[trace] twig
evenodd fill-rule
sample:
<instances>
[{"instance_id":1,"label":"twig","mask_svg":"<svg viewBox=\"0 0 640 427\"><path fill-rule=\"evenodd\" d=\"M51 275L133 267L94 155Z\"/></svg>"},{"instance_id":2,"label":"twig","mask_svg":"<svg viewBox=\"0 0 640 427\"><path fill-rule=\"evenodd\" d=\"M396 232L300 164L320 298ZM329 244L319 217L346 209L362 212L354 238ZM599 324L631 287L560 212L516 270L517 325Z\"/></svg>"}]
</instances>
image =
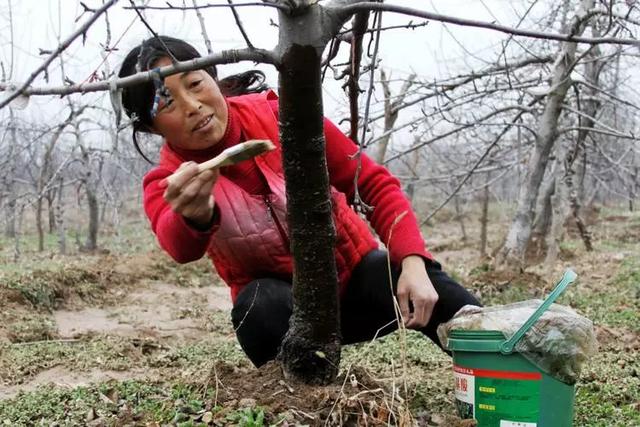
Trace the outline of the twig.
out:
<instances>
[{"instance_id":1,"label":"twig","mask_svg":"<svg viewBox=\"0 0 640 427\"><path fill-rule=\"evenodd\" d=\"M86 33L90 26L105 12L119 0L109 0L100 8L77 30L59 45L43 63L43 64L34 71L21 86L16 89L15 92L9 95L0 102L0 110L6 106L13 100L22 94L25 94L25 89L34 81L36 77L48 67L55 58L59 55L79 36Z\"/></svg>"},{"instance_id":2,"label":"twig","mask_svg":"<svg viewBox=\"0 0 640 427\"><path fill-rule=\"evenodd\" d=\"M233 330L236 332L240 329L250 312L254 305L257 298L258 292L259 292L260 284L261 283L257 282L253 298L250 305L248 309L236 328Z\"/></svg>"},{"instance_id":3,"label":"twig","mask_svg":"<svg viewBox=\"0 0 640 427\"><path fill-rule=\"evenodd\" d=\"M227 0L228 3L234 16L234 18L239 29L248 47L248 48L253 49L254 47L250 40L249 39L247 34L241 21L238 13L236 9L235 5L232 0Z\"/></svg>"},{"instance_id":4,"label":"twig","mask_svg":"<svg viewBox=\"0 0 640 427\"><path fill-rule=\"evenodd\" d=\"M455 196L484 160L495 146L497 145L502 138L513 126L527 110L520 110L514 118L496 137L465 176L447 198L434 210L428 215L426 219L422 221L421 225L424 225ZM539 98L532 101L529 105L529 107L538 102Z\"/></svg>"},{"instance_id":5,"label":"twig","mask_svg":"<svg viewBox=\"0 0 640 427\"><path fill-rule=\"evenodd\" d=\"M213 52L211 42L207 32L205 22L200 10L197 6L196 0L192 0L193 5L201 28L201 32L203 37L208 54L211 55Z\"/></svg>"},{"instance_id":6,"label":"twig","mask_svg":"<svg viewBox=\"0 0 640 427\"><path fill-rule=\"evenodd\" d=\"M153 29L143 16L141 12L135 6L133 0L128 0L134 7L134 9L139 18L145 26L152 34L154 38L158 40L165 50L165 52L169 55L171 59L174 63L179 61L175 57L170 49L166 45L163 40L159 36Z\"/></svg>"},{"instance_id":7,"label":"twig","mask_svg":"<svg viewBox=\"0 0 640 427\"><path fill-rule=\"evenodd\" d=\"M16 346L35 345L41 344L64 343L74 343L84 341L81 339L57 339L53 340L47 340L33 341L23 342L13 343L9 344L12 346Z\"/></svg>"}]
</instances>

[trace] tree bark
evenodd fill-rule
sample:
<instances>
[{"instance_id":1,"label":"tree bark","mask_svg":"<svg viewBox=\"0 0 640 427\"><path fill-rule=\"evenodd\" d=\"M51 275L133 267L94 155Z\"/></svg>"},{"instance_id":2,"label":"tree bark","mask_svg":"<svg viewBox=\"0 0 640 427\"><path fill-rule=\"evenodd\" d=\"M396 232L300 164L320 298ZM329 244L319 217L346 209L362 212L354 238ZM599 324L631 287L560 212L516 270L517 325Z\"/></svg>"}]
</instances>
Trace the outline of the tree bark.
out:
<instances>
[{"instance_id":1,"label":"tree bark","mask_svg":"<svg viewBox=\"0 0 640 427\"><path fill-rule=\"evenodd\" d=\"M557 138L558 123L562 110L562 105L571 84L570 74L573 68L577 47L575 43L564 42L554 66L550 90L544 110L538 122L536 142L532 153L529 159L525 181L520 191L516 213L503 247L497 258L497 264L502 267L511 267L524 268L525 261L524 256L531 234L533 214L539 190L549 158L550 153ZM570 34L579 35L584 31L586 16L594 4L594 0L582 0L570 26Z\"/></svg>"},{"instance_id":2,"label":"tree bark","mask_svg":"<svg viewBox=\"0 0 640 427\"><path fill-rule=\"evenodd\" d=\"M560 244L563 238L564 232L564 225L569 212L569 193L566 181L568 174L567 148L565 143L559 143L556 150L557 162L554 180L555 188L551 197L550 202L552 217L549 232L546 237L546 243L547 251L544 263L547 270L551 270L557 260L560 249Z\"/></svg>"},{"instance_id":3,"label":"tree bark","mask_svg":"<svg viewBox=\"0 0 640 427\"><path fill-rule=\"evenodd\" d=\"M334 254L335 239L324 138L321 81L321 56L326 43L349 16L337 17L318 4L299 0L294 2L300 8L290 14L280 11L280 38L278 48L280 54L279 79L280 101L280 136L283 152L283 161L287 190L288 221L291 238L291 248L294 260L293 295L293 311L289 329L284 339L278 356L287 374L309 384L327 384L337 377L341 349L339 317L337 272Z\"/></svg>"}]
</instances>

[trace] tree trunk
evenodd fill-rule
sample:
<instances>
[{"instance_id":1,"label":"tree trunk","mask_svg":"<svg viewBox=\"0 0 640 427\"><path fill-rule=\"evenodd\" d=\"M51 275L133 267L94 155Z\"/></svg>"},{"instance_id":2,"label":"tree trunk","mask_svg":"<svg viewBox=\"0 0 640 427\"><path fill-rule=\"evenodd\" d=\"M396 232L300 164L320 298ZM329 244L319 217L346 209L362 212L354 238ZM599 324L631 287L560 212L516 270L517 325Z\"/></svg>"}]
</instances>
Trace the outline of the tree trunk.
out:
<instances>
[{"instance_id":1,"label":"tree trunk","mask_svg":"<svg viewBox=\"0 0 640 427\"><path fill-rule=\"evenodd\" d=\"M552 220L552 198L556 189L556 170L553 169L548 181L545 186L541 196L538 202L538 207L533 228L533 235L539 238L544 238L544 236L548 235Z\"/></svg>"},{"instance_id":2,"label":"tree trunk","mask_svg":"<svg viewBox=\"0 0 640 427\"><path fill-rule=\"evenodd\" d=\"M549 158L550 153L557 138L558 123L562 110L562 103L571 84L570 75L576 54L576 43L564 42L560 53L554 65L550 91L543 113L538 122L536 142L528 163L525 182L520 191L516 213L502 250L498 253L497 264L501 266L518 267L522 269L525 263L524 256L531 234L533 214L539 190ZM580 35L584 30L584 21L588 12L593 6L595 0L582 0L570 27L569 34Z\"/></svg>"},{"instance_id":3,"label":"tree trunk","mask_svg":"<svg viewBox=\"0 0 640 427\"><path fill-rule=\"evenodd\" d=\"M460 206L459 196L455 196L454 199L454 204L456 215L456 220L459 224L461 229L462 239L463 242L466 242L468 237L467 236L466 230L464 222L464 214Z\"/></svg>"},{"instance_id":4,"label":"tree trunk","mask_svg":"<svg viewBox=\"0 0 640 427\"><path fill-rule=\"evenodd\" d=\"M13 110L10 106L9 110L10 116L10 124L9 129L11 137L11 142L8 154L10 165L7 175L3 175L3 179L5 182L4 189L6 192L8 201L6 207L6 219L5 236L8 238L15 238L16 232L17 204L14 195L14 189L15 187L14 180L16 168L16 159L14 156L15 147L17 144L17 138L16 125Z\"/></svg>"},{"instance_id":5,"label":"tree trunk","mask_svg":"<svg viewBox=\"0 0 640 427\"><path fill-rule=\"evenodd\" d=\"M10 199L7 204L6 211L6 219L5 236L10 239L15 237L16 233L17 204L15 200L11 194Z\"/></svg>"},{"instance_id":6,"label":"tree trunk","mask_svg":"<svg viewBox=\"0 0 640 427\"><path fill-rule=\"evenodd\" d=\"M35 210L35 215L36 225L38 240L38 251L44 251L44 230L42 214L43 204L43 198L38 196L36 203Z\"/></svg>"},{"instance_id":7,"label":"tree trunk","mask_svg":"<svg viewBox=\"0 0 640 427\"><path fill-rule=\"evenodd\" d=\"M36 195L37 199L35 212L38 237L38 251L44 251L44 228L42 216L43 204L43 199L47 190L46 187L51 179L50 172L53 160L52 158L55 147L65 128L73 120L76 115L81 113L83 109L77 111L71 111L67 119L57 127L43 155L43 159L41 169L36 184Z\"/></svg>"},{"instance_id":8,"label":"tree trunk","mask_svg":"<svg viewBox=\"0 0 640 427\"><path fill-rule=\"evenodd\" d=\"M491 173L487 172L485 180L485 186L483 191L482 204L481 216L480 221L481 228L480 233L480 253L482 257L487 257L487 239L488 217L490 198L489 181L490 183Z\"/></svg>"},{"instance_id":9,"label":"tree trunk","mask_svg":"<svg viewBox=\"0 0 640 427\"><path fill-rule=\"evenodd\" d=\"M300 9L289 15L280 10L280 38L278 47L281 57L279 70L280 108L280 137L283 150L283 163L287 188L288 221L291 238L291 248L294 260L293 295L293 311L289 329L283 341L279 355L287 374L307 383L316 384L327 384L336 377L340 360L340 335L337 273L334 255L335 239L324 138L320 63L322 51L330 38L348 17L337 18L335 14L327 14L323 7L314 2L295 0Z\"/></svg>"},{"instance_id":10,"label":"tree trunk","mask_svg":"<svg viewBox=\"0 0 640 427\"><path fill-rule=\"evenodd\" d=\"M568 175L567 160L567 152L566 143L561 143L557 145L556 155L557 157L557 165L554 178L555 188L550 199L552 218L549 232L546 237L546 243L547 251L544 263L547 270L551 271L557 259L560 249L560 244L563 238L564 232L564 225L569 212L569 193L566 181Z\"/></svg>"},{"instance_id":11,"label":"tree trunk","mask_svg":"<svg viewBox=\"0 0 640 427\"><path fill-rule=\"evenodd\" d=\"M389 81L384 70L381 70L381 82L383 87L384 97L384 126L383 135L378 144L378 148L375 157L376 162L383 165L390 140L393 128L398 118L401 106L410 88L414 83L416 75L412 73L404 83L398 95L396 96L394 101L391 100L392 96L389 85Z\"/></svg>"},{"instance_id":12,"label":"tree trunk","mask_svg":"<svg viewBox=\"0 0 640 427\"><path fill-rule=\"evenodd\" d=\"M414 150L412 154L411 167L411 173L413 177L405 187L405 192L409 200L414 208L416 207L414 199L415 199L416 182L419 178L419 174L417 171L420 158L420 150ZM419 140L416 138L416 142Z\"/></svg>"},{"instance_id":13,"label":"tree trunk","mask_svg":"<svg viewBox=\"0 0 640 427\"><path fill-rule=\"evenodd\" d=\"M56 193L55 189L50 189L52 190L47 191L46 196L48 212L48 231L50 234L55 232L56 228L55 211L55 199Z\"/></svg>"},{"instance_id":14,"label":"tree trunk","mask_svg":"<svg viewBox=\"0 0 640 427\"><path fill-rule=\"evenodd\" d=\"M632 179L629 190L629 211L632 212L634 211L634 201L637 195L638 183L639 169L640 169L637 165L634 168L634 173L632 177Z\"/></svg>"},{"instance_id":15,"label":"tree trunk","mask_svg":"<svg viewBox=\"0 0 640 427\"><path fill-rule=\"evenodd\" d=\"M66 232L64 220L64 209L63 200L64 186L63 177L60 180L60 186L54 208L55 213L56 229L58 233L58 250L61 255L66 255L67 251L66 238Z\"/></svg>"},{"instance_id":16,"label":"tree trunk","mask_svg":"<svg viewBox=\"0 0 640 427\"><path fill-rule=\"evenodd\" d=\"M98 247L97 243L99 226L99 206L96 189L91 181L91 177L88 177L85 185L89 215L89 221L87 238L84 245L84 250L89 251L95 251Z\"/></svg>"}]
</instances>

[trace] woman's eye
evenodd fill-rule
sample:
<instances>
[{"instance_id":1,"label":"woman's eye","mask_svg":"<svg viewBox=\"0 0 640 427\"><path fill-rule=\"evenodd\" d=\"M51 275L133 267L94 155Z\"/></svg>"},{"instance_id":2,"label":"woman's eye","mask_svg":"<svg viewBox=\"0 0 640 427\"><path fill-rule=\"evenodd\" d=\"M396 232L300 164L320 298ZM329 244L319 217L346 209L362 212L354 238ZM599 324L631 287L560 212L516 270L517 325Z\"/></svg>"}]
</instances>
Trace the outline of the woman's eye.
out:
<instances>
[{"instance_id":1,"label":"woman's eye","mask_svg":"<svg viewBox=\"0 0 640 427\"><path fill-rule=\"evenodd\" d=\"M170 95L164 96L165 95L161 96L160 101L159 110L164 110L168 108L173 104L173 100Z\"/></svg>"},{"instance_id":2,"label":"woman's eye","mask_svg":"<svg viewBox=\"0 0 640 427\"><path fill-rule=\"evenodd\" d=\"M201 84L202 80L196 80L192 82L191 81L190 88L195 88L199 86Z\"/></svg>"}]
</instances>

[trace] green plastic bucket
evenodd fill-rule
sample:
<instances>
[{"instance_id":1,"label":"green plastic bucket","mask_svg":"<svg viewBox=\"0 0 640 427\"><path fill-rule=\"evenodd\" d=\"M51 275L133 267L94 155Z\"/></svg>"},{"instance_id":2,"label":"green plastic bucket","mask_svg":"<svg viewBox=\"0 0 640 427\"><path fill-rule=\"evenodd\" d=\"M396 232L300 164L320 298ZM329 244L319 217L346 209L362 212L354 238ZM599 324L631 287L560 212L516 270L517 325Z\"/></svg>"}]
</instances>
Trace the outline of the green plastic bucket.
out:
<instances>
[{"instance_id":1,"label":"green plastic bucket","mask_svg":"<svg viewBox=\"0 0 640 427\"><path fill-rule=\"evenodd\" d=\"M543 303L509 340L499 331L464 330L452 330L448 338L447 347L453 354L456 407L460 418L476 418L479 427L572 427L575 387L562 382L548 375L520 354L514 351L514 346L564 290L577 276L573 271L567 270L562 279Z\"/></svg>"}]
</instances>

